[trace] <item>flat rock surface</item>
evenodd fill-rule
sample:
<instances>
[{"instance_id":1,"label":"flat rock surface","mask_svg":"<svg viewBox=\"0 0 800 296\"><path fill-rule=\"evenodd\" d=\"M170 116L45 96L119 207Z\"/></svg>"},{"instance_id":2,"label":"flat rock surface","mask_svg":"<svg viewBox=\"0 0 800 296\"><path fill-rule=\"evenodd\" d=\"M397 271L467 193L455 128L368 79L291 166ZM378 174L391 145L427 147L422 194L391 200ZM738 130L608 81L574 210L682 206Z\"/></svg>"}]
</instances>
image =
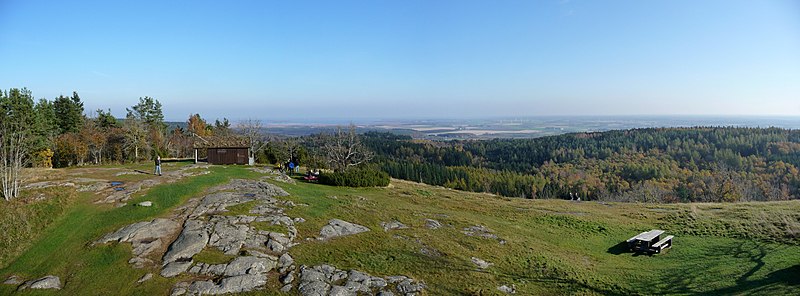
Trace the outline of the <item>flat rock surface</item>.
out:
<instances>
[{"instance_id":1,"label":"flat rock surface","mask_svg":"<svg viewBox=\"0 0 800 296\"><path fill-rule=\"evenodd\" d=\"M513 285L510 287L506 285L502 285L502 286L497 287L498 290L505 293L510 294L514 294L516 293L516 289Z\"/></svg>"},{"instance_id":2,"label":"flat rock surface","mask_svg":"<svg viewBox=\"0 0 800 296\"><path fill-rule=\"evenodd\" d=\"M137 283L142 283L151 279L152 279L153 275L152 273L147 273L138 280Z\"/></svg>"},{"instance_id":3,"label":"flat rock surface","mask_svg":"<svg viewBox=\"0 0 800 296\"><path fill-rule=\"evenodd\" d=\"M162 270L160 275L167 278L176 276L184 272L189 269L193 262L191 261L176 261L167 264Z\"/></svg>"},{"instance_id":4,"label":"flat rock surface","mask_svg":"<svg viewBox=\"0 0 800 296\"><path fill-rule=\"evenodd\" d=\"M60 278L56 276L49 275L42 278L37 279L26 282L18 289L20 290L29 289L61 289L61 283Z\"/></svg>"},{"instance_id":5,"label":"flat rock surface","mask_svg":"<svg viewBox=\"0 0 800 296\"><path fill-rule=\"evenodd\" d=\"M466 235L479 237L487 239L499 239L497 235L493 234L494 231L482 225L475 225L468 227L464 228L462 232Z\"/></svg>"},{"instance_id":6,"label":"flat rock surface","mask_svg":"<svg viewBox=\"0 0 800 296\"><path fill-rule=\"evenodd\" d=\"M377 295L383 293L383 295L393 295L396 293L403 295L418 293L424 290L425 284L405 276L397 276L381 277L373 276L363 272L355 270L346 271L338 269L330 265L320 265L312 267L301 266L299 279L298 290L302 296L323 295Z\"/></svg>"},{"instance_id":7,"label":"flat rock surface","mask_svg":"<svg viewBox=\"0 0 800 296\"><path fill-rule=\"evenodd\" d=\"M266 284L267 280L267 274L247 274L222 279L219 284L216 284L212 281L197 281L193 283L188 287L187 291L189 295L215 295L231 293L237 293L251 291Z\"/></svg>"},{"instance_id":8,"label":"flat rock surface","mask_svg":"<svg viewBox=\"0 0 800 296\"><path fill-rule=\"evenodd\" d=\"M22 283L23 281L23 279L22 278L15 275L10 275L3 283L3 284L10 285L18 285Z\"/></svg>"},{"instance_id":9,"label":"flat rock surface","mask_svg":"<svg viewBox=\"0 0 800 296\"><path fill-rule=\"evenodd\" d=\"M306 220L301 217L288 217L285 210L299 205L277 198L289 194L279 187L263 181L253 180L232 180L228 183L209 189L204 196L193 199L176 209L172 219L157 219L131 224L104 236L94 243L132 242L134 256L129 262L137 266L151 264L162 267L160 273L164 277L180 277L188 279L175 284L171 295L214 295L246 292L265 288L269 276L276 276L284 292L296 291L303 295L410 295L421 292L425 287L424 283L405 276L380 277L353 270L341 270L329 265L321 265L313 267L298 267L289 252L297 243L298 233L295 224ZM325 239L371 231L367 227L338 219L332 219L320 230L320 236ZM209 248L219 250L231 258L228 262L219 264L195 263L195 255ZM244 213L231 216L229 207L252 202L252 207ZM381 226L387 229L400 229L408 227L399 221L390 221ZM260 230L252 225L256 222L270 226L271 231ZM138 282L150 280L153 274L146 274ZM160 256L162 262L156 262Z\"/></svg>"},{"instance_id":10,"label":"flat rock surface","mask_svg":"<svg viewBox=\"0 0 800 296\"><path fill-rule=\"evenodd\" d=\"M126 226L112 233L110 233L95 242L96 244L101 243L118 242L128 242L132 244L134 258L129 261L134 267L141 268L152 261L145 257L166 245L167 239L180 229L180 225L176 222L169 219L162 219L158 218L148 222L140 222Z\"/></svg>"},{"instance_id":11,"label":"flat rock surface","mask_svg":"<svg viewBox=\"0 0 800 296\"><path fill-rule=\"evenodd\" d=\"M181 259L189 259L201 251L205 247L209 240L209 234L205 228L205 224L203 221L195 220L187 220L184 224L184 228L177 240L170 245L169 249L162 259L165 264Z\"/></svg>"},{"instance_id":12,"label":"flat rock surface","mask_svg":"<svg viewBox=\"0 0 800 296\"><path fill-rule=\"evenodd\" d=\"M381 222L381 226L384 230L385 231L400 229L406 229L409 227L404 224L398 221L394 220L387 222Z\"/></svg>"},{"instance_id":13,"label":"flat rock surface","mask_svg":"<svg viewBox=\"0 0 800 296\"><path fill-rule=\"evenodd\" d=\"M494 264L481 259L476 257L471 257L471 261L479 268L481 269L485 269Z\"/></svg>"},{"instance_id":14,"label":"flat rock surface","mask_svg":"<svg viewBox=\"0 0 800 296\"><path fill-rule=\"evenodd\" d=\"M352 223L338 219L331 219L327 225L323 226L320 232L320 236L324 239L349 235L356 234L369 231L369 228L364 226Z\"/></svg>"},{"instance_id":15,"label":"flat rock surface","mask_svg":"<svg viewBox=\"0 0 800 296\"><path fill-rule=\"evenodd\" d=\"M234 258L230 261L222 264L198 263L181 271L203 276L203 279L186 283L186 287L177 285L173 289L173 294L208 295L244 292L262 288L267 280L267 275L277 267L279 258L284 258L281 273L289 274L294 270L293 261L286 251L294 245L293 241L297 234L293 219L284 214L285 207L294 206L291 202L281 200L274 197L289 195L282 188L265 182L254 180L232 180L231 182L210 189L208 194L197 201L193 208L186 209L188 214L181 234L172 244L163 258L164 263L190 260L198 253L207 248L214 248ZM267 223L286 229L286 233L259 230L250 225L255 222ZM229 215L229 207L254 202L253 208L245 214Z\"/></svg>"},{"instance_id":16,"label":"flat rock surface","mask_svg":"<svg viewBox=\"0 0 800 296\"><path fill-rule=\"evenodd\" d=\"M439 221L432 219L425 219L425 224L427 228L432 229L437 229L442 227L442 225Z\"/></svg>"}]
</instances>

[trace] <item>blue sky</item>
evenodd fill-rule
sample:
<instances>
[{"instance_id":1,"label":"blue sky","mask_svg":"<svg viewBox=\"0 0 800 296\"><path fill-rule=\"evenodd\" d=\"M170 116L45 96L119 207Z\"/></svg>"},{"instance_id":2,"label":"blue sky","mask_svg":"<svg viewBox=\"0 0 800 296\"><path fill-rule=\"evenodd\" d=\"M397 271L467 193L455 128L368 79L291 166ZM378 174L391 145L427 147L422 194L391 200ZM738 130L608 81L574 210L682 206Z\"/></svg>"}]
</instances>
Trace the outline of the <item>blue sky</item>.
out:
<instances>
[{"instance_id":1,"label":"blue sky","mask_svg":"<svg viewBox=\"0 0 800 296\"><path fill-rule=\"evenodd\" d=\"M310 119L319 118L355 119L567 115L713 114L718 115L800 115L800 1L474 1L470 0L444 1L74 1L0 0L0 88L28 87L37 98L49 98L78 91L89 109L109 108L119 117L143 95L161 100L168 120L185 120L191 112L210 118Z\"/></svg>"}]
</instances>

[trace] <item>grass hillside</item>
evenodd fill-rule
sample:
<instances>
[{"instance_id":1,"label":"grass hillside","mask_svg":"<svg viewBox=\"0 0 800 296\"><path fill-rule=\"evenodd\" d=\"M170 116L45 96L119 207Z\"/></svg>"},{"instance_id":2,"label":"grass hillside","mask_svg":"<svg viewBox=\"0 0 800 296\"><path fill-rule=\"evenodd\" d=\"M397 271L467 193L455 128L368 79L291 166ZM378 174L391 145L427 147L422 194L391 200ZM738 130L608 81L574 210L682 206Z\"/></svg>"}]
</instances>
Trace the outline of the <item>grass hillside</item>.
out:
<instances>
[{"instance_id":1,"label":"grass hillside","mask_svg":"<svg viewBox=\"0 0 800 296\"><path fill-rule=\"evenodd\" d=\"M271 181L291 194L286 199L299 205L289 210L289 216L305 218L306 222L297 225L301 243L290 250L298 264L315 265L326 263L341 269L356 269L375 275L407 275L426 282L426 295L499 295L498 285L515 286L518 295L547 294L742 294L779 295L800 294L800 201L728 204L654 204L610 203L512 199L393 180L388 188L353 189L298 182L294 184ZM134 222L169 216L190 198L201 196L206 188L237 178L257 179L264 176L245 167L220 167L209 168L211 173L182 179L174 183L157 185L136 194L129 204L149 199L155 206L149 208L95 204L98 195L87 192L77 193L56 210L31 212L53 216L38 222L43 227L26 232L31 241L19 250L8 248L1 251L0 279L16 274L28 279L51 274L60 276L65 285L61 291L15 291L16 286L0 285L0 294L127 295L167 295L179 278L163 278L157 275L151 280L138 285L135 281L145 274L156 270L136 269L126 262L131 258L130 244L92 246L91 242L107 233ZM676 236L673 248L662 254L652 256L628 254L620 243L638 232L661 227ZM319 235L320 228L333 217L366 226L372 231L325 241L305 240ZM136 167L52 170L55 179L85 178L141 180L154 177L146 175L115 175L104 171L116 169L130 170ZM66 197L55 195L51 199L30 200L25 204L1 204L3 212L12 207L45 207ZM206 262L225 262L224 254L204 251L195 260ZM380 223L394 220L401 222L410 228L384 231ZM280 294L278 279L270 279L267 289L254 294ZM471 261L474 256L493 264L481 270ZM474 232L479 227L487 231L487 237L465 235L465 228ZM244 204L230 209L233 213L245 213L255 204ZM426 228L426 219L438 220L443 226L436 229ZM8 228L9 218L4 216L3 227ZM2 233L0 239L7 239L10 233ZM43 188L37 192L53 195Z\"/></svg>"}]
</instances>

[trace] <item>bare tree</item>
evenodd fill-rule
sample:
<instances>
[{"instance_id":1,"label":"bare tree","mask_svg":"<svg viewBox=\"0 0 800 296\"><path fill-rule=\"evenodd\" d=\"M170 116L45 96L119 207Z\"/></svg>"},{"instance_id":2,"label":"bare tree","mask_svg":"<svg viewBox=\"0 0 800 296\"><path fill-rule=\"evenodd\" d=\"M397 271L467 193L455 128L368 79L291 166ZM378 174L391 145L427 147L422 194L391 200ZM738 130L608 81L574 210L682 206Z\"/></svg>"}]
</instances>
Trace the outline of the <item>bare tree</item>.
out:
<instances>
[{"instance_id":1,"label":"bare tree","mask_svg":"<svg viewBox=\"0 0 800 296\"><path fill-rule=\"evenodd\" d=\"M264 128L260 120L250 119L242 121L237 124L237 129L243 136L247 137L250 148L250 152L249 158L254 159L256 153L261 150L265 148L268 143L264 134L263 131Z\"/></svg>"},{"instance_id":2,"label":"bare tree","mask_svg":"<svg viewBox=\"0 0 800 296\"><path fill-rule=\"evenodd\" d=\"M22 169L26 166L28 159L27 142L27 131L20 129L8 124L3 124L0 128L0 185L2 188L2 195L6 201L19 196L20 180Z\"/></svg>"},{"instance_id":3,"label":"bare tree","mask_svg":"<svg viewBox=\"0 0 800 296\"><path fill-rule=\"evenodd\" d=\"M107 134L99 127L95 121L91 119L85 120L80 132L81 139L86 142L88 150L94 164L102 164L102 158L107 142Z\"/></svg>"},{"instance_id":4,"label":"bare tree","mask_svg":"<svg viewBox=\"0 0 800 296\"><path fill-rule=\"evenodd\" d=\"M147 149L149 146L146 138L147 136L147 132L143 123L139 120L132 116L128 116L125 122L123 127L125 131L125 139L124 144L125 150L132 151L134 156L134 161L138 161L140 159L139 154L140 149Z\"/></svg>"},{"instance_id":5,"label":"bare tree","mask_svg":"<svg viewBox=\"0 0 800 296\"><path fill-rule=\"evenodd\" d=\"M356 132L355 125L351 124L346 130L341 127L337 127L333 134L325 136L322 148L326 158L332 169L336 171L344 171L351 167L357 166L371 160L374 155L361 141L359 136Z\"/></svg>"}]
</instances>

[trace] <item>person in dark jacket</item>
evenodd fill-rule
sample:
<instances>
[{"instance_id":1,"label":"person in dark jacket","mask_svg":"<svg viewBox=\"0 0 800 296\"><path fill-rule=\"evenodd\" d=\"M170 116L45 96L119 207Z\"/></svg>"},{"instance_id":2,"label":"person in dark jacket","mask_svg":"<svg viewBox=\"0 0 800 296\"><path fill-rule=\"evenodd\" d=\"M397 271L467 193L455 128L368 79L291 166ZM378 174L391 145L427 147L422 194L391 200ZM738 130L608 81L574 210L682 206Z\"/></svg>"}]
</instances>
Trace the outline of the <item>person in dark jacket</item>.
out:
<instances>
[{"instance_id":1,"label":"person in dark jacket","mask_svg":"<svg viewBox=\"0 0 800 296\"><path fill-rule=\"evenodd\" d=\"M157 156L156 160L155 158L155 170L154 174L156 174L160 176L162 175L161 168L161 160L160 156Z\"/></svg>"}]
</instances>

